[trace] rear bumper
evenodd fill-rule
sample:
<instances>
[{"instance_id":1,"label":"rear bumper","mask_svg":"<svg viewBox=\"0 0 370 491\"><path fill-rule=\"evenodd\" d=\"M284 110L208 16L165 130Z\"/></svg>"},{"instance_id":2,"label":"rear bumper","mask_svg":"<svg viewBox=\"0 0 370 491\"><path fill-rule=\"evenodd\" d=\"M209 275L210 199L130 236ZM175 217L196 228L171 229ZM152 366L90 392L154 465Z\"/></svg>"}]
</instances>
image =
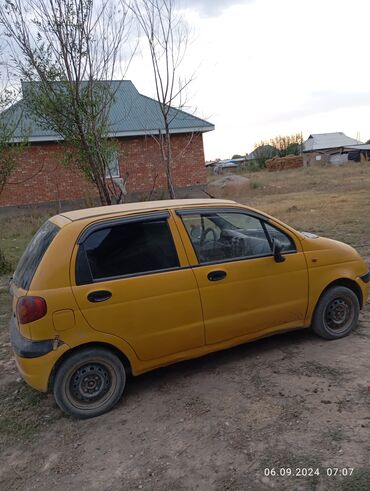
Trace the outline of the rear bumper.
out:
<instances>
[{"instance_id":1,"label":"rear bumper","mask_svg":"<svg viewBox=\"0 0 370 491\"><path fill-rule=\"evenodd\" d=\"M11 341L15 357L16 364L20 375L29 385L38 390L43 392L47 392L51 373L57 361L63 353L69 350L69 346L59 343L54 349L53 344L53 340L37 341L33 341L23 337L19 331L14 318L10 322L10 329Z\"/></svg>"},{"instance_id":2,"label":"rear bumper","mask_svg":"<svg viewBox=\"0 0 370 491\"><path fill-rule=\"evenodd\" d=\"M53 340L51 339L39 341L33 341L29 339L24 337L20 332L16 323L15 317L12 317L10 324L10 336L12 347L16 355L25 358L36 358L44 355L52 351L53 351Z\"/></svg>"}]
</instances>

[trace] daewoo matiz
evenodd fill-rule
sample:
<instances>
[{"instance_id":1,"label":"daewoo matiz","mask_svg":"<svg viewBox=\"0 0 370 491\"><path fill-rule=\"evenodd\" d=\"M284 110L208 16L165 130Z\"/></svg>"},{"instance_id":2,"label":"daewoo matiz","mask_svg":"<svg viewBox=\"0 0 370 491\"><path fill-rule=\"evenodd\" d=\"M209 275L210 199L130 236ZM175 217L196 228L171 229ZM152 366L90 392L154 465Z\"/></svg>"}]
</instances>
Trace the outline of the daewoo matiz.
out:
<instances>
[{"instance_id":1,"label":"daewoo matiz","mask_svg":"<svg viewBox=\"0 0 370 491\"><path fill-rule=\"evenodd\" d=\"M11 321L11 338L19 373L33 387L41 391L51 390L60 408L71 415L83 418L96 416L109 410L122 397L128 372L137 375L160 366L199 356L272 334L302 327L310 327L323 338L336 339L348 335L354 326L368 294L369 271L364 261L354 249L340 242L297 231L262 212L225 200L173 200L128 204L74 211L54 216L43 225L29 244L18 265L11 283L13 314Z\"/></svg>"}]
</instances>

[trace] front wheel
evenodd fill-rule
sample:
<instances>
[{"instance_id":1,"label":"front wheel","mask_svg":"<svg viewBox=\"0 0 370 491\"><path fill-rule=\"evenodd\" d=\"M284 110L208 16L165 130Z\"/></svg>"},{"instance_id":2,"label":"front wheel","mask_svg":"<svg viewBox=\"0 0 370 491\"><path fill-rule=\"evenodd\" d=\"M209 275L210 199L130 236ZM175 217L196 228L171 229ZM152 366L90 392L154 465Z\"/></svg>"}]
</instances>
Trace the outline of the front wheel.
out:
<instances>
[{"instance_id":1,"label":"front wheel","mask_svg":"<svg viewBox=\"0 0 370 491\"><path fill-rule=\"evenodd\" d=\"M319 301L316 308L311 326L315 333L321 337L329 340L341 338L348 335L357 324L359 315L360 308L359 301L356 294L349 288L341 286L334 286L326 291L322 296Z\"/></svg>"},{"instance_id":2,"label":"front wheel","mask_svg":"<svg viewBox=\"0 0 370 491\"><path fill-rule=\"evenodd\" d=\"M86 348L76 352L63 361L57 370L53 386L53 392L56 402L63 411L75 417L83 419L94 417L102 414L110 410L122 396L126 381L126 375L124 367L117 355L107 349L99 348Z\"/></svg>"}]
</instances>

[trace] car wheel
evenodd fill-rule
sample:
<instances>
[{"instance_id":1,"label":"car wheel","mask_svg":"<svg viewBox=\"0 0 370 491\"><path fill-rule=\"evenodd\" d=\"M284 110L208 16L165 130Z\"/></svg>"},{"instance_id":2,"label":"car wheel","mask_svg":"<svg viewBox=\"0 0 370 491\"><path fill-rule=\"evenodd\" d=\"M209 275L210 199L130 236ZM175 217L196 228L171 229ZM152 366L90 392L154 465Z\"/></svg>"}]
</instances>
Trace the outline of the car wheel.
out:
<instances>
[{"instance_id":1,"label":"car wheel","mask_svg":"<svg viewBox=\"0 0 370 491\"><path fill-rule=\"evenodd\" d=\"M341 338L348 335L357 324L359 315L360 308L359 301L355 293L349 288L341 286L334 286L325 292L321 297L318 303L313 317L313 321L311 326L315 333L321 337L329 340Z\"/></svg>"},{"instance_id":2,"label":"car wheel","mask_svg":"<svg viewBox=\"0 0 370 491\"><path fill-rule=\"evenodd\" d=\"M53 392L56 402L64 412L78 418L91 418L102 414L110 410L122 396L126 381L126 374L124 366L118 356L106 349L100 348L87 348L76 352L64 360L58 368L54 379Z\"/></svg>"}]
</instances>

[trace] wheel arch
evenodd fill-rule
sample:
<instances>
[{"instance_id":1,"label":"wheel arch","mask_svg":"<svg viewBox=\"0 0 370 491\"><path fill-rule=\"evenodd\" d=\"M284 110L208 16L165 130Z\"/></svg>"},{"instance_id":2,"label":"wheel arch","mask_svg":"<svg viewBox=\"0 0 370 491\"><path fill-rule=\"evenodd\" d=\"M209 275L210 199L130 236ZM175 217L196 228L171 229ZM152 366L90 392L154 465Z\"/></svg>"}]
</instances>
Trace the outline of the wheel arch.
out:
<instances>
[{"instance_id":1,"label":"wheel arch","mask_svg":"<svg viewBox=\"0 0 370 491\"><path fill-rule=\"evenodd\" d=\"M50 374L48 384L48 391L52 390L56 373L60 365L73 354L86 348L104 348L117 355L123 365L125 369L128 374L132 373L132 368L131 363L127 356L119 349L113 345L105 342L90 342L79 345L68 350L64 353L60 357L55 364Z\"/></svg>"},{"instance_id":2,"label":"wheel arch","mask_svg":"<svg viewBox=\"0 0 370 491\"><path fill-rule=\"evenodd\" d=\"M357 296L361 310L363 306L363 298L362 293L360 288L355 281L348 278L343 277L334 280L327 285L321 292L317 299L312 312L308 326L312 324L316 311L321 299L326 292L333 287L338 286L343 286L349 288Z\"/></svg>"},{"instance_id":3,"label":"wheel arch","mask_svg":"<svg viewBox=\"0 0 370 491\"><path fill-rule=\"evenodd\" d=\"M329 283L321 293L318 299L316 304L315 309L316 310L317 305L324 294L331 288L335 286L341 286L346 287L351 290L355 293L358 299L360 307L361 310L363 306L363 297L361 289L355 281L351 279L347 278L339 278Z\"/></svg>"}]
</instances>

